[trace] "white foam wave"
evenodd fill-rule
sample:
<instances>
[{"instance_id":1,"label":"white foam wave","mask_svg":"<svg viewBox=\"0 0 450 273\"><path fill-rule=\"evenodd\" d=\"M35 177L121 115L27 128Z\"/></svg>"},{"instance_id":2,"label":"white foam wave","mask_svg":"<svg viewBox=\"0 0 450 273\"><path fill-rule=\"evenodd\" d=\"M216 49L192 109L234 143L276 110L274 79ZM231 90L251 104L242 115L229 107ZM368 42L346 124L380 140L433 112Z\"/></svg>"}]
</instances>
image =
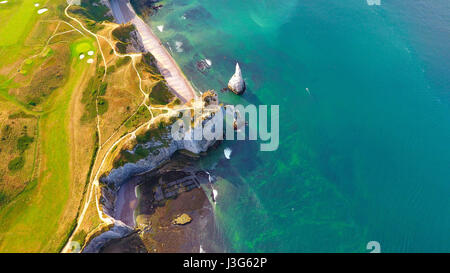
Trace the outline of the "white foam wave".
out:
<instances>
[{"instance_id":1,"label":"white foam wave","mask_svg":"<svg viewBox=\"0 0 450 273\"><path fill-rule=\"evenodd\" d=\"M183 47L182 49L183 43L180 41L176 41L175 44L177 53L178 52L183 52Z\"/></svg>"},{"instance_id":2,"label":"white foam wave","mask_svg":"<svg viewBox=\"0 0 450 273\"><path fill-rule=\"evenodd\" d=\"M231 159L230 158L232 151L231 149L227 147L227 148L224 149L224 154L227 159Z\"/></svg>"}]
</instances>

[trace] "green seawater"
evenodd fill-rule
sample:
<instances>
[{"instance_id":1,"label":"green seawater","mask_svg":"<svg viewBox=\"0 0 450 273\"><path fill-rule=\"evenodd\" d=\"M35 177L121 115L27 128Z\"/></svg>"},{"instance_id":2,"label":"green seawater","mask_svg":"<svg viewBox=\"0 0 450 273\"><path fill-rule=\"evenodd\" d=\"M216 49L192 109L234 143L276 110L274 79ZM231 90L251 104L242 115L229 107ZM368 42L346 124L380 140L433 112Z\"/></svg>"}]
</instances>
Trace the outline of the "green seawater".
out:
<instances>
[{"instance_id":1,"label":"green seawater","mask_svg":"<svg viewBox=\"0 0 450 273\"><path fill-rule=\"evenodd\" d=\"M200 162L217 180L214 186L218 191L215 209L217 225L229 247L225 251L251 252L369 252L366 246L369 241L379 241L382 252L450 252L450 81L450 4L448 0L382 1L380 6L369 6L365 0L283 0L166 0L162 9L148 20L155 32L170 51L192 83L200 90L216 89L222 102L232 104L280 105L280 144L277 151L261 153L258 141L226 141ZM233 73L236 60L240 63L248 88L243 96L219 92L226 84ZM212 67L203 73L196 68L196 62L206 58L212 62ZM223 151L226 146L233 150L230 160L225 159ZM156 27L164 25L162 33Z\"/></svg>"}]
</instances>

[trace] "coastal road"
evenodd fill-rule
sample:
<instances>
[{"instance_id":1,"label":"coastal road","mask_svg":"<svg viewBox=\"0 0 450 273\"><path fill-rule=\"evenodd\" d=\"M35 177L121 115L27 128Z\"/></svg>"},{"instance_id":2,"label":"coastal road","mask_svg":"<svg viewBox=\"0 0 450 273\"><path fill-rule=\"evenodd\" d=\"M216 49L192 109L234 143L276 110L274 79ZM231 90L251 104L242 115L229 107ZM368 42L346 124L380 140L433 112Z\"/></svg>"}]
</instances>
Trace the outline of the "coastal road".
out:
<instances>
[{"instance_id":1,"label":"coastal road","mask_svg":"<svg viewBox=\"0 0 450 273\"><path fill-rule=\"evenodd\" d=\"M185 103L197 97L194 89L190 83L186 78L177 64L158 38L153 32L149 25L146 24L135 12L128 0L111 0L110 2L112 11L116 22L120 24L131 22L135 26L140 37L145 50L151 53L155 58L157 62L157 65L162 75L165 79L170 90Z\"/></svg>"}]
</instances>

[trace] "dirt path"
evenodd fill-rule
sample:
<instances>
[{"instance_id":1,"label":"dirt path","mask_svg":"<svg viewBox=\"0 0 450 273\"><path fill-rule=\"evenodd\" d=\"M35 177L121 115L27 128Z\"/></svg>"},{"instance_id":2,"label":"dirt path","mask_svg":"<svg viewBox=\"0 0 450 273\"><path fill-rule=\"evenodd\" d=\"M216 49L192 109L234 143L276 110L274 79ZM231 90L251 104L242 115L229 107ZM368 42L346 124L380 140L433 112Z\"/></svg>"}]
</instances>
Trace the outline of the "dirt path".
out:
<instances>
[{"instance_id":1,"label":"dirt path","mask_svg":"<svg viewBox=\"0 0 450 273\"><path fill-rule=\"evenodd\" d=\"M103 213L100 207L98 195L99 193L99 177L108 161L112 151L123 142L135 138L135 133L145 127L149 128L152 123L156 120L152 112L152 108L160 110L167 110L166 114L160 114L160 116L172 117L175 111L166 106L162 107L152 107L145 103L149 96L142 89L142 79L136 67L136 60L142 54L121 54L117 53L114 46L108 38L94 33L90 31L77 19L68 14L68 10L72 4L69 4L65 10L66 17L74 21L80 26L82 30L95 37L105 66L105 77L108 69L100 42L100 39L106 40L116 56L121 57L131 57L133 67L139 80L139 88L144 97L141 105L145 105L151 114L151 119L144 123L134 130L122 136L110 145L104 154L100 162L97 164L101 150L109 146L106 145L116 134L123 125L104 141L102 143L102 137L100 133L100 118L97 111L97 130L99 137L99 148L95 157L95 161L94 165L99 167L93 169L88 186L87 195L82 205L82 209L77 221L76 226L65 246L61 252L70 252L72 245L72 240L83 221L90 203L95 202L96 208L100 221L105 225L110 225L114 223L115 219ZM166 80L172 92L185 102L197 97L193 88L184 76L180 69L164 47L160 43L158 38L154 35L149 26L144 23L140 18L136 16L133 9L133 19L143 32L147 34L142 37L150 37L147 39L143 39L146 43L146 49L152 53L157 60L161 73ZM126 11L131 12L132 8L127 1ZM112 6L117 5L117 0L111 2ZM82 32L73 26L76 31ZM192 108L192 105L187 108ZM128 219L130 217L124 216Z\"/></svg>"}]
</instances>

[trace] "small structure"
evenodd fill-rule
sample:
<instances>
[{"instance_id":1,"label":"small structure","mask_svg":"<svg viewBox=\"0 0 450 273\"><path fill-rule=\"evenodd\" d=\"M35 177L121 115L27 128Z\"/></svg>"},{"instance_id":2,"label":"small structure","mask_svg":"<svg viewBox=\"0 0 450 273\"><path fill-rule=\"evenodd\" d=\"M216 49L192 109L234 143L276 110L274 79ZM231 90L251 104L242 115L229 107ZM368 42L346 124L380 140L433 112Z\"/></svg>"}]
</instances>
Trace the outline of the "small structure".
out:
<instances>
[{"instance_id":1,"label":"small structure","mask_svg":"<svg viewBox=\"0 0 450 273\"><path fill-rule=\"evenodd\" d=\"M233 92L239 95L243 93L245 91L246 87L246 85L242 76L241 70L238 63L236 63L235 73L234 74L231 78L228 83L228 89L229 89Z\"/></svg>"}]
</instances>

